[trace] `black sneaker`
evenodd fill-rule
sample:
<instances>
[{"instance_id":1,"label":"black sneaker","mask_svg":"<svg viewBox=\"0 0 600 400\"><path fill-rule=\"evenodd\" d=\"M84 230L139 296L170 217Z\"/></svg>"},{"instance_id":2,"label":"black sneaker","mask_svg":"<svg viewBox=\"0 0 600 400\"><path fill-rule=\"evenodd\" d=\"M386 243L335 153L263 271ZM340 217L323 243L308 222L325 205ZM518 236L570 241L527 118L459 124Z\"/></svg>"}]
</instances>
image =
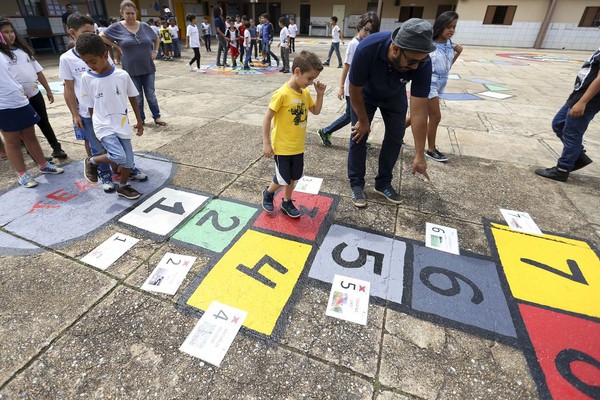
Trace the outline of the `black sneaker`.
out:
<instances>
[{"instance_id":1,"label":"black sneaker","mask_svg":"<svg viewBox=\"0 0 600 400\"><path fill-rule=\"evenodd\" d=\"M56 147L58 148L53 149L53 151L51 155L52 157L60 159L65 159L68 157L66 153L64 152L60 146Z\"/></svg>"},{"instance_id":2,"label":"black sneaker","mask_svg":"<svg viewBox=\"0 0 600 400\"><path fill-rule=\"evenodd\" d=\"M323 129L319 129L317 132L319 135L322 141L323 145L327 146L328 147L332 146L332 144L330 140L331 136L331 134L328 134L324 133Z\"/></svg>"},{"instance_id":3,"label":"black sneaker","mask_svg":"<svg viewBox=\"0 0 600 400\"><path fill-rule=\"evenodd\" d=\"M136 190L127 184L116 189L116 191L118 195L130 200L134 200L140 197L141 194Z\"/></svg>"},{"instance_id":4,"label":"black sneaker","mask_svg":"<svg viewBox=\"0 0 600 400\"><path fill-rule=\"evenodd\" d=\"M551 168L540 168L535 170L535 173L540 176L557 181L566 182L569 176L569 171L561 169L555 166Z\"/></svg>"},{"instance_id":5,"label":"black sneaker","mask_svg":"<svg viewBox=\"0 0 600 400\"><path fill-rule=\"evenodd\" d=\"M282 200L282 203L280 207L281 211L285 213L287 215L292 218L299 218L301 215L300 211L297 210L293 203L293 200L287 200L289 201Z\"/></svg>"},{"instance_id":6,"label":"black sneaker","mask_svg":"<svg viewBox=\"0 0 600 400\"><path fill-rule=\"evenodd\" d=\"M343 64L339 64L338 67L339 68L343 68Z\"/></svg>"},{"instance_id":7,"label":"black sneaker","mask_svg":"<svg viewBox=\"0 0 600 400\"><path fill-rule=\"evenodd\" d=\"M366 199L363 188L359 187L352 187L351 190L351 200L354 205L359 208L364 208L367 204Z\"/></svg>"},{"instance_id":8,"label":"black sneaker","mask_svg":"<svg viewBox=\"0 0 600 400\"><path fill-rule=\"evenodd\" d=\"M330 65L329 61L326 61L321 64L324 66L329 66Z\"/></svg>"},{"instance_id":9,"label":"black sneaker","mask_svg":"<svg viewBox=\"0 0 600 400\"><path fill-rule=\"evenodd\" d=\"M274 207L273 203L274 199L274 193L270 193L267 188L263 190L262 195L262 206L264 210L268 212L272 212L274 211Z\"/></svg>"},{"instance_id":10,"label":"black sneaker","mask_svg":"<svg viewBox=\"0 0 600 400\"><path fill-rule=\"evenodd\" d=\"M571 172L578 170L585 167L593 162L593 161L590 157L586 155L585 150L584 150L579 157L574 166Z\"/></svg>"},{"instance_id":11,"label":"black sneaker","mask_svg":"<svg viewBox=\"0 0 600 400\"><path fill-rule=\"evenodd\" d=\"M84 160L84 176L89 182L96 183L98 182L98 166L90 162L91 157L89 157Z\"/></svg>"},{"instance_id":12,"label":"black sneaker","mask_svg":"<svg viewBox=\"0 0 600 400\"><path fill-rule=\"evenodd\" d=\"M381 194L390 202L395 204L399 204L401 203L401 199L400 195L396 192L394 188L390 185L382 189L375 188L376 192Z\"/></svg>"},{"instance_id":13,"label":"black sneaker","mask_svg":"<svg viewBox=\"0 0 600 400\"><path fill-rule=\"evenodd\" d=\"M448 157L442 153L441 153L437 148L432 151L426 151L425 154L428 157L436 161L441 162L446 162L448 161Z\"/></svg>"}]
</instances>

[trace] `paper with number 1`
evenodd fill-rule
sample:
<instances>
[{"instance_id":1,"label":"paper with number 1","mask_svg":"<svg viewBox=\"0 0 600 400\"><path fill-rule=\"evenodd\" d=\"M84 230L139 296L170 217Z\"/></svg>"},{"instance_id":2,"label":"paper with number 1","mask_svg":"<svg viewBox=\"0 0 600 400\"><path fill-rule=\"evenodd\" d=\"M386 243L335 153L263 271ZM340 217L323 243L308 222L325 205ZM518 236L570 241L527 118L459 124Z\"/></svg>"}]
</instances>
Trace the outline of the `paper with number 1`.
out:
<instances>
[{"instance_id":1,"label":"paper with number 1","mask_svg":"<svg viewBox=\"0 0 600 400\"><path fill-rule=\"evenodd\" d=\"M336 318L364 325L368 324L367 323L370 289L370 282L339 275L336 274L334 277L327 307L326 315Z\"/></svg>"},{"instance_id":2,"label":"paper with number 1","mask_svg":"<svg viewBox=\"0 0 600 400\"><path fill-rule=\"evenodd\" d=\"M176 254L167 252L163 257L157 266L141 287L143 290L171 295L175 294L195 261L197 257Z\"/></svg>"},{"instance_id":3,"label":"paper with number 1","mask_svg":"<svg viewBox=\"0 0 600 400\"><path fill-rule=\"evenodd\" d=\"M247 316L247 312L215 301L213 301L180 347L180 351L201 359L213 365L219 367L224 357Z\"/></svg>"},{"instance_id":4,"label":"paper with number 1","mask_svg":"<svg viewBox=\"0 0 600 400\"><path fill-rule=\"evenodd\" d=\"M87 255L80 260L98 269L105 270L140 240L127 235L119 233L116 233L97 247Z\"/></svg>"}]
</instances>

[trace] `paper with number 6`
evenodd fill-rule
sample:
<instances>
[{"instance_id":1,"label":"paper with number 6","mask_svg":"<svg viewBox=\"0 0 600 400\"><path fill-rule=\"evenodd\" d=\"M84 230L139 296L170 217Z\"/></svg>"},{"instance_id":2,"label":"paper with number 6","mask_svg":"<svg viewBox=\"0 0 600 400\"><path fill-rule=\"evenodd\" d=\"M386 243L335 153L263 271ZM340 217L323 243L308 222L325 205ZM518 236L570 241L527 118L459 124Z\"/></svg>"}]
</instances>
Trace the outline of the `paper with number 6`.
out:
<instances>
[{"instance_id":1,"label":"paper with number 6","mask_svg":"<svg viewBox=\"0 0 600 400\"><path fill-rule=\"evenodd\" d=\"M181 255L167 252L153 271L141 287L143 290L171 295L175 294L195 261L196 257Z\"/></svg>"},{"instance_id":2,"label":"paper with number 6","mask_svg":"<svg viewBox=\"0 0 600 400\"><path fill-rule=\"evenodd\" d=\"M247 312L215 301L213 301L180 347L180 351L201 359L213 365L219 367L224 357L247 316Z\"/></svg>"},{"instance_id":3,"label":"paper with number 6","mask_svg":"<svg viewBox=\"0 0 600 400\"><path fill-rule=\"evenodd\" d=\"M336 318L363 325L367 324L368 311L370 291L370 282L339 275L336 274L334 277L328 303L326 315Z\"/></svg>"},{"instance_id":4,"label":"paper with number 6","mask_svg":"<svg viewBox=\"0 0 600 400\"><path fill-rule=\"evenodd\" d=\"M97 247L80 260L98 269L105 270L111 265L139 241L139 240L130 236L118 233L116 233Z\"/></svg>"}]
</instances>

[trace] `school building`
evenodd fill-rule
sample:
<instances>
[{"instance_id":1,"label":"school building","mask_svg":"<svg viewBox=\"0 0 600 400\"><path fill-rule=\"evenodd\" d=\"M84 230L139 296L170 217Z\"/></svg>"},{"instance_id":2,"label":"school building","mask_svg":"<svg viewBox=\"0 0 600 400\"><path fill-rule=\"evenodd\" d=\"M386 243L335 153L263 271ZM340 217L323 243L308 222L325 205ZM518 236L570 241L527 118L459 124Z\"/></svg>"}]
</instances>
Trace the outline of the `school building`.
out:
<instances>
[{"instance_id":1,"label":"school building","mask_svg":"<svg viewBox=\"0 0 600 400\"><path fill-rule=\"evenodd\" d=\"M133 0L137 6L142 20L160 16L161 9L166 6L176 15L178 24L184 32L185 26L184 14L191 12L201 17L207 15L211 21L213 7L218 4L224 9L224 16L246 15L252 17L268 12L273 23L281 16L294 17L301 36L329 36L329 19L333 15L338 17L345 36L350 37L354 34L355 22L358 16L367 11L376 11L381 17L383 30L392 30L408 19L414 17L424 18L433 23L437 15L446 10L455 10L460 16L457 32L453 40L464 45L481 45L532 48L596 50L600 45L600 0L359 0L295 0L273 1L251 0L226 1L182 0ZM1 0L0 5L0 14L12 20L20 34L27 35L37 49L61 50L65 37L61 16L66 10L65 6L69 2L78 12L91 14L96 21L109 17L118 17L120 0ZM277 23L273 24L278 31Z\"/></svg>"}]
</instances>

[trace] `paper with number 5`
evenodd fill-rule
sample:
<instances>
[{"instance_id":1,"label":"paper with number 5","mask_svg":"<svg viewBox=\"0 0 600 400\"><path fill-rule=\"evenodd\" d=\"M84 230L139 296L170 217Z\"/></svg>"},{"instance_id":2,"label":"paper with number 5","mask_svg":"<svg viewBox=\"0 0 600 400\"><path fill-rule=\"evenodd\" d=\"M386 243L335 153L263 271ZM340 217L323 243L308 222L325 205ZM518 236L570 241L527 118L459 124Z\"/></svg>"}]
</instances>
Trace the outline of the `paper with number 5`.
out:
<instances>
[{"instance_id":1,"label":"paper with number 5","mask_svg":"<svg viewBox=\"0 0 600 400\"><path fill-rule=\"evenodd\" d=\"M222 361L247 316L247 312L215 301L213 301L188 336L180 348L181 351L198 358L218 367Z\"/></svg>"},{"instance_id":2,"label":"paper with number 5","mask_svg":"<svg viewBox=\"0 0 600 400\"><path fill-rule=\"evenodd\" d=\"M105 270L139 241L139 240L130 236L118 233L116 233L97 247L80 260L98 269Z\"/></svg>"},{"instance_id":3,"label":"paper with number 5","mask_svg":"<svg viewBox=\"0 0 600 400\"><path fill-rule=\"evenodd\" d=\"M364 325L367 323L370 289L370 282L339 275L336 274L334 277L327 307L326 314L328 316Z\"/></svg>"},{"instance_id":4,"label":"paper with number 5","mask_svg":"<svg viewBox=\"0 0 600 400\"><path fill-rule=\"evenodd\" d=\"M163 257L152 273L147 279L141 287L143 290L171 295L175 294L195 261L196 257L175 254L167 252Z\"/></svg>"}]
</instances>

